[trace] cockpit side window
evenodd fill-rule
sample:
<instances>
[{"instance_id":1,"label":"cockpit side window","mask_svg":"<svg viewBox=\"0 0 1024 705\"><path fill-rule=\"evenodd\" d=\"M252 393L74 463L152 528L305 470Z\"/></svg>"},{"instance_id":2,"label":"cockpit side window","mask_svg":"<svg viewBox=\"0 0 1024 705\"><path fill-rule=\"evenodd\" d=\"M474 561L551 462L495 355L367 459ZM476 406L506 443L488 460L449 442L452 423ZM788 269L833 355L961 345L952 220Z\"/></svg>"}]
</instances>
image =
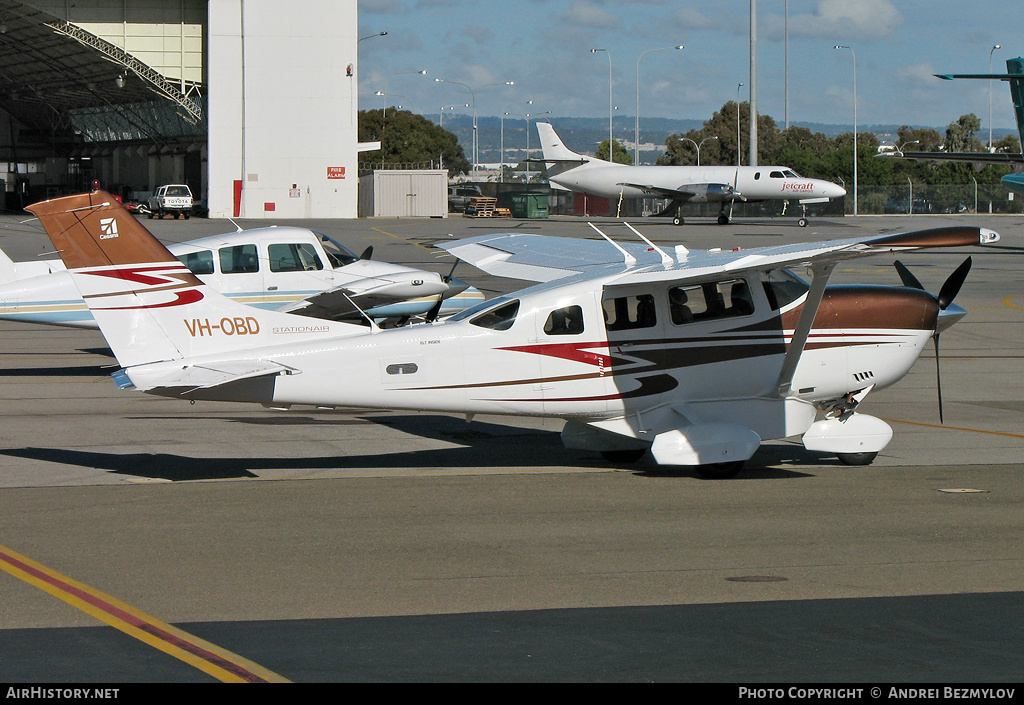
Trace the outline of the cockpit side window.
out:
<instances>
[{"instance_id":1,"label":"cockpit side window","mask_svg":"<svg viewBox=\"0 0 1024 705\"><path fill-rule=\"evenodd\" d=\"M584 332L583 312L581 306L575 305L551 311L543 328L545 335L576 335Z\"/></svg>"},{"instance_id":2,"label":"cockpit side window","mask_svg":"<svg viewBox=\"0 0 1024 705\"><path fill-rule=\"evenodd\" d=\"M782 171L771 171L770 174L770 178L785 178L785 177Z\"/></svg>"},{"instance_id":3,"label":"cockpit side window","mask_svg":"<svg viewBox=\"0 0 1024 705\"><path fill-rule=\"evenodd\" d=\"M259 271L259 265L256 245L252 244L219 248L219 256L221 272L225 274L234 273L253 273Z\"/></svg>"},{"instance_id":4,"label":"cockpit side window","mask_svg":"<svg viewBox=\"0 0 1024 705\"><path fill-rule=\"evenodd\" d=\"M268 251L271 272L315 271L323 269L323 265L313 246L309 243L289 244L276 243L268 245Z\"/></svg>"},{"instance_id":5,"label":"cockpit side window","mask_svg":"<svg viewBox=\"0 0 1024 705\"><path fill-rule=\"evenodd\" d=\"M607 331L617 331L652 327L656 325L656 316L654 299L652 295L645 294L644 295L619 297L604 300L603 307Z\"/></svg>"},{"instance_id":6,"label":"cockpit side window","mask_svg":"<svg viewBox=\"0 0 1024 705\"><path fill-rule=\"evenodd\" d=\"M508 330L513 324L517 316L520 304L519 300L514 300L510 302L489 310L470 320L470 323L479 327L501 331Z\"/></svg>"},{"instance_id":7,"label":"cockpit side window","mask_svg":"<svg viewBox=\"0 0 1024 705\"><path fill-rule=\"evenodd\" d=\"M212 251L208 250L183 254L176 257L195 275L214 274L214 261Z\"/></svg>"}]
</instances>

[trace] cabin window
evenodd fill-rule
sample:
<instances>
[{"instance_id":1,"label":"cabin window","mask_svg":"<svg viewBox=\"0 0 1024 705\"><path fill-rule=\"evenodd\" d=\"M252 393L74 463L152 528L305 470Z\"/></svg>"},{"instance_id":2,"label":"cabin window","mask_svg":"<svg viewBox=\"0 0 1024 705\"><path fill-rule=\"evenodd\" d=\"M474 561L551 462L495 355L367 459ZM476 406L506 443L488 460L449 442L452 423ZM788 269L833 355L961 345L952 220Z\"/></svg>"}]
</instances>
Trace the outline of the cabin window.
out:
<instances>
[{"instance_id":1,"label":"cabin window","mask_svg":"<svg viewBox=\"0 0 1024 705\"><path fill-rule=\"evenodd\" d=\"M608 331L617 331L652 327L656 325L656 315L653 295L644 295L620 297L604 300L603 305L606 326Z\"/></svg>"},{"instance_id":2,"label":"cabin window","mask_svg":"<svg viewBox=\"0 0 1024 705\"><path fill-rule=\"evenodd\" d=\"M670 315L674 325L685 325L689 323L750 315L755 311L749 288L743 279L730 279L721 281L671 288L669 292Z\"/></svg>"},{"instance_id":3,"label":"cabin window","mask_svg":"<svg viewBox=\"0 0 1024 705\"><path fill-rule=\"evenodd\" d=\"M307 243L295 244L286 244L276 243L268 246L268 250L271 272L278 272L312 271L323 270L323 265L312 244Z\"/></svg>"},{"instance_id":4,"label":"cabin window","mask_svg":"<svg viewBox=\"0 0 1024 705\"><path fill-rule=\"evenodd\" d=\"M188 253L178 256L178 259L195 275L214 274L214 261L212 251L208 250L203 251Z\"/></svg>"},{"instance_id":5,"label":"cabin window","mask_svg":"<svg viewBox=\"0 0 1024 705\"><path fill-rule=\"evenodd\" d=\"M779 269L766 272L762 275L762 284L772 310L778 310L784 308L804 295L809 289L808 283L788 269Z\"/></svg>"},{"instance_id":6,"label":"cabin window","mask_svg":"<svg viewBox=\"0 0 1024 705\"><path fill-rule=\"evenodd\" d=\"M583 333L584 327L582 307L574 305L552 311L549 315L543 329L545 334L553 336L560 335L574 335Z\"/></svg>"},{"instance_id":7,"label":"cabin window","mask_svg":"<svg viewBox=\"0 0 1024 705\"><path fill-rule=\"evenodd\" d=\"M755 181L756 180L759 180L761 176L761 172L756 172L754 176Z\"/></svg>"},{"instance_id":8,"label":"cabin window","mask_svg":"<svg viewBox=\"0 0 1024 705\"><path fill-rule=\"evenodd\" d=\"M220 248L219 255L221 272L225 274L234 273L251 273L258 272L259 268L256 245L251 244Z\"/></svg>"},{"instance_id":9,"label":"cabin window","mask_svg":"<svg viewBox=\"0 0 1024 705\"><path fill-rule=\"evenodd\" d=\"M520 304L518 300L514 300L510 302L492 309L470 320L471 324L484 328L501 331L508 330L513 324L517 316Z\"/></svg>"}]
</instances>

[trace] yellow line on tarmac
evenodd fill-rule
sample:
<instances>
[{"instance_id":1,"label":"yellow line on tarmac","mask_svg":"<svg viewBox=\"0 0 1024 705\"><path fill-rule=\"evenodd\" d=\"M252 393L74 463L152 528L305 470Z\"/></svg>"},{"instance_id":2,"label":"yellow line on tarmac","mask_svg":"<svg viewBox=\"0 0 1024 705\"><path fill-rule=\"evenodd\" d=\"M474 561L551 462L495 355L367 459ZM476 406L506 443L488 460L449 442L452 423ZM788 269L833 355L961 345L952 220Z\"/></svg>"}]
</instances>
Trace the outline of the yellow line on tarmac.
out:
<instances>
[{"instance_id":1,"label":"yellow line on tarmac","mask_svg":"<svg viewBox=\"0 0 1024 705\"><path fill-rule=\"evenodd\" d=\"M5 547L0 544L0 569L46 592L121 631L202 671L223 682L289 682L285 678L235 654L160 621L112 597L50 569Z\"/></svg>"},{"instance_id":2,"label":"yellow line on tarmac","mask_svg":"<svg viewBox=\"0 0 1024 705\"><path fill-rule=\"evenodd\" d=\"M407 239L376 227L371 227L371 230L373 230L399 240L408 244L414 245L430 252L436 254L436 251L421 244Z\"/></svg>"},{"instance_id":3,"label":"yellow line on tarmac","mask_svg":"<svg viewBox=\"0 0 1024 705\"><path fill-rule=\"evenodd\" d=\"M1024 295L1014 295L1003 299L1002 302L1005 306L1018 310L1024 310L1024 306L1012 303L1012 299L1020 298Z\"/></svg>"},{"instance_id":4,"label":"yellow line on tarmac","mask_svg":"<svg viewBox=\"0 0 1024 705\"><path fill-rule=\"evenodd\" d=\"M1024 434L968 428L929 423L890 419L885 419L887 422L892 423L929 428L982 434L1000 436L1020 439L1024 439Z\"/></svg>"}]
</instances>

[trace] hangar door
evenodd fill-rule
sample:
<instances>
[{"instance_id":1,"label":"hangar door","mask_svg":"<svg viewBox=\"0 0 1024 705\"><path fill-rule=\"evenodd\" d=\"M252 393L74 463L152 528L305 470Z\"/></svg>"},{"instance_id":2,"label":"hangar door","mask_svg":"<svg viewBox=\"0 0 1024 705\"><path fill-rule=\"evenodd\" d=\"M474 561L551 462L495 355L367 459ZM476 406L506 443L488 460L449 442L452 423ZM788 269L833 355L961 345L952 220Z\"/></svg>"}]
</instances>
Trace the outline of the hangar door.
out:
<instances>
[{"instance_id":1,"label":"hangar door","mask_svg":"<svg viewBox=\"0 0 1024 705\"><path fill-rule=\"evenodd\" d=\"M360 216L393 217L447 217L447 187L448 179L446 170L382 170L360 177Z\"/></svg>"}]
</instances>

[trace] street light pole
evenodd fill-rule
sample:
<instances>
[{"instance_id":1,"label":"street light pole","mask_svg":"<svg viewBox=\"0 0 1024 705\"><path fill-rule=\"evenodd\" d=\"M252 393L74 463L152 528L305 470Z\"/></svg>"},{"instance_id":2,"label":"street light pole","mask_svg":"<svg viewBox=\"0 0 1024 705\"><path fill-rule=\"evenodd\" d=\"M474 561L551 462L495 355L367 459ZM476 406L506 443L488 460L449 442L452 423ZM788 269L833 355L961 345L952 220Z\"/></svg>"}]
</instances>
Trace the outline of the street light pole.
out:
<instances>
[{"instance_id":1,"label":"street light pole","mask_svg":"<svg viewBox=\"0 0 1024 705\"><path fill-rule=\"evenodd\" d=\"M846 49L850 50L853 62L853 108L854 118L853 133L854 163L854 192L853 215L858 215L858 166L857 133L857 87L856 58L854 50L850 47L845 45L836 45L834 49Z\"/></svg>"},{"instance_id":2,"label":"street light pole","mask_svg":"<svg viewBox=\"0 0 1024 705\"><path fill-rule=\"evenodd\" d=\"M682 137L678 137L677 139L690 142L695 145L697 153L697 166L700 166L701 161L700 158L700 152L702 145L707 141L712 140L716 140L719 138L716 136L712 136L702 139L699 144L694 140L690 138Z\"/></svg>"},{"instance_id":3,"label":"street light pole","mask_svg":"<svg viewBox=\"0 0 1024 705\"><path fill-rule=\"evenodd\" d=\"M640 76L639 71L640 61L645 54L654 51L667 50L671 49L680 50L686 48L682 45L678 45L673 47L665 47L646 50L640 54L637 60L636 71L636 101L635 126L634 166L639 164L639 118L640 110L639 105L640 83Z\"/></svg>"},{"instance_id":4,"label":"street light pole","mask_svg":"<svg viewBox=\"0 0 1024 705\"><path fill-rule=\"evenodd\" d=\"M993 150L992 112L992 81L989 81L989 122L989 140L988 145L990 153ZM994 51L1001 48L1001 44L995 44L990 51L989 62L989 74L992 74L992 56Z\"/></svg>"},{"instance_id":5,"label":"street light pole","mask_svg":"<svg viewBox=\"0 0 1024 705\"><path fill-rule=\"evenodd\" d=\"M612 81L612 63L610 53L607 49L599 48L591 48L592 53L603 52L607 54L609 67L609 150L608 161L613 161L612 135L613 125L613 116Z\"/></svg>"},{"instance_id":6,"label":"street light pole","mask_svg":"<svg viewBox=\"0 0 1024 705\"><path fill-rule=\"evenodd\" d=\"M388 84L390 77L385 80L383 95L384 97L383 104L383 117L386 118L386 106L388 94ZM421 71L401 72L392 73L391 76L402 75L413 75L411 74L423 75L427 75L427 70L419 70Z\"/></svg>"},{"instance_id":7,"label":"street light pole","mask_svg":"<svg viewBox=\"0 0 1024 705\"><path fill-rule=\"evenodd\" d=\"M745 84L741 82L737 86L736 113L737 147L736 145L737 163L737 167L741 166L741 141L740 118L740 90Z\"/></svg>"}]
</instances>

